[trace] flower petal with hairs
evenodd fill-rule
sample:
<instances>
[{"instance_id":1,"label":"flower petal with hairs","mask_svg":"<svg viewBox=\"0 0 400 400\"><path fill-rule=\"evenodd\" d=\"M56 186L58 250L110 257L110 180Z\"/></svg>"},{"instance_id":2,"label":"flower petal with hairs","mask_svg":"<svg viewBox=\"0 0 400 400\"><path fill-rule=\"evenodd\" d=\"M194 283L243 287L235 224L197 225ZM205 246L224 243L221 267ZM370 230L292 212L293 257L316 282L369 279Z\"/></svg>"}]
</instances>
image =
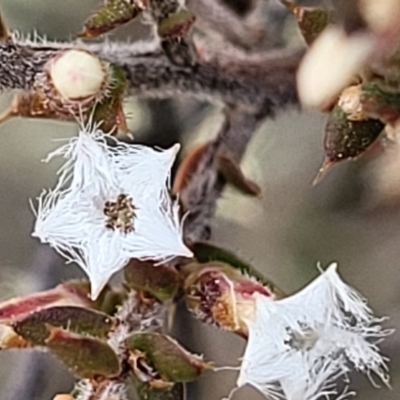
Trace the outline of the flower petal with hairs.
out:
<instances>
[{"instance_id":1,"label":"flower petal with hairs","mask_svg":"<svg viewBox=\"0 0 400 400\"><path fill-rule=\"evenodd\" d=\"M179 149L179 144L163 151L144 146L124 144L98 130L81 129L78 136L51 154L49 158L56 156L64 156L67 160L59 172L59 181L54 190L43 194L39 199L36 222L33 235L52 246L70 262L76 262L86 273L90 279L92 299L96 299L101 290L113 274L123 268L131 258L146 260L164 261L176 256L191 257L192 253L183 242L178 203L171 201L167 185L172 164ZM115 142L108 145L107 140Z\"/></svg>"},{"instance_id":2,"label":"flower petal with hairs","mask_svg":"<svg viewBox=\"0 0 400 400\"><path fill-rule=\"evenodd\" d=\"M274 301L260 294L256 294L256 311L254 320L249 322L249 337L237 383L239 387L246 384L252 385L270 399L305 400L329 399L342 400L353 394L346 385L344 391L339 391L336 386L336 380L341 377L347 379L347 373L352 369L365 373L370 377L374 372L387 386L389 378L385 358L380 354L377 343L391 332L381 328L382 319L375 318L364 300L357 292L342 281L336 271L336 264L332 264L325 272L297 294L281 300Z\"/></svg>"}]
</instances>

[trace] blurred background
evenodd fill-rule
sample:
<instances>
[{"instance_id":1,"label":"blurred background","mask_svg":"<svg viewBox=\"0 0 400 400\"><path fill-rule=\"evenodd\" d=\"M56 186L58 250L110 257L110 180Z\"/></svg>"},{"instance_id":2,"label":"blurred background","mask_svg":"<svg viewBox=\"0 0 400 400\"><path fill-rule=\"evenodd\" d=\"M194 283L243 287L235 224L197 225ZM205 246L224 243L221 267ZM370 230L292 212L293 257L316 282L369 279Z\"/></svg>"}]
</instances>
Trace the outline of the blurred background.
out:
<instances>
[{"instance_id":1,"label":"blurred background","mask_svg":"<svg viewBox=\"0 0 400 400\"><path fill-rule=\"evenodd\" d=\"M255 266L287 293L297 291L318 275L316 264L326 266L333 261L339 262L339 271L345 280L364 294L377 314L391 316L385 326L400 329L400 153L395 145L388 146L383 154L375 152L360 160L339 165L316 187L311 186L323 157L323 134L326 115L292 110L266 122L254 136L242 164L245 173L263 188L262 200L242 196L229 187L223 192L213 224L212 242L231 250ZM59 144L54 140L76 135L75 124L51 121L14 118L0 124L0 300L51 287L65 279L83 275L75 266L66 266L48 246L42 246L30 236L34 217L28 201L55 183L56 161L46 164L40 161ZM130 128L138 141L165 147L177 141L183 142L183 156L191 144L213 138L221 122L221 110L217 107L190 100L147 101L130 98L126 103ZM73 381L69 373L48 354L10 351L0 353L0 400L48 400L56 393L70 391ZM80 30L84 20L100 1L0 0L1 9L8 26L26 34L36 32L52 39L67 40ZM178 321L177 331L183 344L219 365L237 365L245 344L240 338L204 325L183 311ZM383 351L390 359L393 390L373 388L366 377L354 376L354 386L358 391L358 400L398 400L400 396L400 336L397 332L382 343ZM189 400L220 399L227 395L233 386L237 375L234 371L207 374L190 388ZM275 43L296 46L299 42L292 19L275 6L274 20L281 35ZM146 37L147 31L139 22L133 22L112 35L113 40ZM243 388L233 396L235 400L264 398L253 389ZM0 106L3 111L9 106L12 97L8 94L0 97Z\"/></svg>"}]
</instances>

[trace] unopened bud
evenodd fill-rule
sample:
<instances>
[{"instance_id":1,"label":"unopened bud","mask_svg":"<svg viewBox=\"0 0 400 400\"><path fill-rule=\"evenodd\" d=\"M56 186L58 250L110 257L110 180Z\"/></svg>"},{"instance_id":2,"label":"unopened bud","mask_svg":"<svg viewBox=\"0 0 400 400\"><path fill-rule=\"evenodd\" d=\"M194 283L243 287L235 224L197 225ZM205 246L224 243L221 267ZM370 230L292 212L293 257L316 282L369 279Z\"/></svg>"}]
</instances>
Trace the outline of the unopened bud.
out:
<instances>
[{"instance_id":1,"label":"unopened bud","mask_svg":"<svg viewBox=\"0 0 400 400\"><path fill-rule=\"evenodd\" d=\"M84 50L68 50L52 61L50 67L50 77L54 87L61 97L68 100L84 99L91 96L95 96L102 88L106 79L106 73L105 66L98 57Z\"/></svg>"},{"instance_id":2,"label":"unopened bud","mask_svg":"<svg viewBox=\"0 0 400 400\"><path fill-rule=\"evenodd\" d=\"M202 264L190 264L187 268L192 270L185 282L186 297L189 309L198 317L207 322L212 323L221 328L238 333L243 336L248 336L247 327L248 321L253 319L255 314L255 294L259 294L268 297L272 300L276 299L276 294L271 292L272 291L254 278L242 274L238 271L227 264L217 262Z\"/></svg>"}]
</instances>

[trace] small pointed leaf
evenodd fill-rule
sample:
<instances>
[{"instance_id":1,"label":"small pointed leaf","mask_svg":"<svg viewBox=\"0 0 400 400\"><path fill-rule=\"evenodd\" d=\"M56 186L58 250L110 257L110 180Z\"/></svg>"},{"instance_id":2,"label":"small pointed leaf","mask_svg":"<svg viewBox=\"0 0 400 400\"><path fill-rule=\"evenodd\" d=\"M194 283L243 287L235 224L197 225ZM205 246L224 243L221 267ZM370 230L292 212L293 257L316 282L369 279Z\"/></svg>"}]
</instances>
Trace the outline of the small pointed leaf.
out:
<instances>
[{"instance_id":1,"label":"small pointed leaf","mask_svg":"<svg viewBox=\"0 0 400 400\"><path fill-rule=\"evenodd\" d=\"M159 36L163 39L177 39L181 38L185 36L192 26L195 20L195 16L186 8L182 8L177 11L168 15L167 17L160 20L158 24L158 32Z\"/></svg>"},{"instance_id":2,"label":"small pointed leaf","mask_svg":"<svg viewBox=\"0 0 400 400\"><path fill-rule=\"evenodd\" d=\"M45 343L46 347L78 377L92 379L99 377L114 377L119 375L121 371L121 367L117 356L110 346L106 343L96 338L86 337L71 333L59 328L50 328L50 335Z\"/></svg>"},{"instance_id":3,"label":"small pointed leaf","mask_svg":"<svg viewBox=\"0 0 400 400\"><path fill-rule=\"evenodd\" d=\"M110 31L130 21L139 15L145 8L144 3L140 0L105 0L103 6L101 7L85 21L83 31L77 36L84 37L96 37L102 34Z\"/></svg>"},{"instance_id":4,"label":"small pointed leaf","mask_svg":"<svg viewBox=\"0 0 400 400\"><path fill-rule=\"evenodd\" d=\"M361 85L360 102L362 105L364 112L368 114L372 118L376 118L389 123L394 123L400 116L400 94L398 91L384 85L377 81L378 82L367 82Z\"/></svg>"},{"instance_id":5,"label":"small pointed leaf","mask_svg":"<svg viewBox=\"0 0 400 400\"><path fill-rule=\"evenodd\" d=\"M289 1L281 0L281 3L287 7L291 11L292 11L297 21L300 30L307 44L309 45L316 39L329 23L333 22L332 11L325 8L317 7L306 7L297 5Z\"/></svg>"},{"instance_id":6,"label":"small pointed leaf","mask_svg":"<svg viewBox=\"0 0 400 400\"><path fill-rule=\"evenodd\" d=\"M148 383L135 379L135 385L138 397L139 400L185 400L186 398L185 394L186 392L184 383L177 383L172 386L169 390L162 390L151 387Z\"/></svg>"},{"instance_id":7,"label":"small pointed leaf","mask_svg":"<svg viewBox=\"0 0 400 400\"><path fill-rule=\"evenodd\" d=\"M176 294L179 288L180 280L179 275L175 269L166 265L154 266L154 263L150 262L145 262L134 259L132 259L125 268L124 271L126 282L130 288L137 290L144 291L150 294L160 301L165 301L173 298Z\"/></svg>"},{"instance_id":8,"label":"small pointed leaf","mask_svg":"<svg viewBox=\"0 0 400 400\"><path fill-rule=\"evenodd\" d=\"M347 160L357 158L366 152L378 138L384 128L384 124L379 120L370 118L362 120L349 120L348 116L339 105L336 105L331 112L328 119L325 130L325 137L324 142L325 154L324 166L320 168L324 171L317 176L319 182L326 169L325 165L331 167L331 165Z\"/></svg>"},{"instance_id":9,"label":"small pointed leaf","mask_svg":"<svg viewBox=\"0 0 400 400\"><path fill-rule=\"evenodd\" d=\"M85 288L89 284L76 281L70 281L58 286L53 289L30 295L9 300L0 304L0 321L4 323L8 323L12 322L16 319L35 311L55 306L67 305L74 306L91 306L92 303L87 296Z\"/></svg>"},{"instance_id":10,"label":"small pointed leaf","mask_svg":"<svg viewBox=\"0 0 400 400\"><path fill-rule=\"evenodd\" d=\"M13 326L16 332L26 340L35 345L44 345L46 340L50 336L49 326L62 328L67 331L106 339L109 332L113 329L115 322L111 317L100 312L81 307L69 306L63 306L59 307L52 307L37 311L14 322Z\"/></svg>"},{"instance_id":11,"label":"small pointed leaf","mask_svg":"<svg viewBox=\"0 0 400 400\"><path fill-rule=\"evenodd\" d=\"M201 263L207 263L216 261L228 264L235 269L239 270L241 274L253 277L254 278L272 291L277 294L283 294L272 282L267 279L250 265L245 262L232 253L224 249L218 247L207 242L196 242L191 248L196 259Z\"/></svg>"},{"instance_id":12,"label":"small pointed leaf","mask_svg":"<svg viewBox=\"0 0 400 400\"><path fill-rule=\"evenodd\" d=\"M204 369L211 369L210 365L206 363L199 357L191 354L187 351L171 338L166 335L152 332L148 333L135 333L128 338L127 343L129 350L133 352L138 351L144 354L146 358L149 362L160 375L161 379L166 382L187 382L197 379Z\"/></svg>"},{"instance_id":13,"label":"small pointed leaf","mask_svg":"<svg viewBox=\"0 0 400 400\"><path fill-rule=\"evenodd\" d=\"M123 110L123 101L127 86L127 79L124 70L120 67L113 65L110 66L111 72L111 85L105 97L102 101L97 103L94 107L93 112L89 112L89 114L95 123L99 123L99 128L105 132L113 132L117 133L119 129L125 133L129 132Z\"/></svg>"},{"instance_id":14,"label":"small pointed leaf","mask_svg":"<svg viewBox=\"0 0 400 400\"><path fill-rule=\"evenodd\" d=\"M191 177L196 171L201 161L205 154L209 149L210 143L206 143L199 145L195 146L189 151L180 164L176 173L173 185L172 192L175 194L180 193L187 185L190 181Z\"/></svg>"},{"instance_id":15,"label":"small pointed leaf","mask_svg":"<svg viewBox=\"0 0 400 400\"><path fill-rule=\"evenodd\" d=\"M246 178L241 169L239 165L230 158L226 156L222 155L217 156L218 167L218 171L222 174L226 181L237 189L244 194L249 195L261 197L261 189L257 184L250 180Z\"/></svg>"}]
</instances>

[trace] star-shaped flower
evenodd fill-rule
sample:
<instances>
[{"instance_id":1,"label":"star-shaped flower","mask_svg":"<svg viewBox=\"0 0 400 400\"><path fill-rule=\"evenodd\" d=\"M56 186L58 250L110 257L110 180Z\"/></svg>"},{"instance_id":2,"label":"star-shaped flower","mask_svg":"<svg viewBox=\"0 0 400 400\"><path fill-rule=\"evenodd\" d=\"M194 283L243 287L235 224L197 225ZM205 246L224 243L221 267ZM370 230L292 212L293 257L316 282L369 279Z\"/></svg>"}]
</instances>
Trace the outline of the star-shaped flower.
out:
<instances>
[{"instance_id":1,"label":"star-shaped flower","mask_svg":"<svg viewBox=\"0 0 400 400\"><path fill-rule=\"evenodd\" d=\"M383 320L374 317L363 299L357 292L342 281L336 271L336 264L333 264L313 282L297 294L281 300L273 301L262 294L256 293L256 311L254 320L249 321L249 336L237 385L241 386L247 384L254 386L270 399L304 400L331 399L336 395L337 400L343 400L353 393L346 389L340 395L336 387L337 378L346 376L351 367L370 376L372 372L381 378L384 383L388 384L388 372L385 360L378 351L377 343L391 332L383 330L379 323Z\"/></svg>"},{"instance_id":2,"label":"star-shaped flower","mask_svg":"<svg viewBox=\"0 0 400 400\"><path fill-rule=\"evenodd\" d=\"M145 146L123 144L95 129L91 131L82 129L77 136L50 156L61 155L68 159L60 171L60 179L55 189L42 195L39 199L36 222L33 235L48 243L71 262L76 262L87 274L91 283L91 299L96 299L101 290L113 274L124 267L131 257L146 260L164 261L176 256L191 257L192 253L183 242L178 203L171 201L167 186L171 166L179 149L179 144L165 151L153 149ZM106 143L106 138L113 141L112 146Z\"/></svg>"}]
</instances>

